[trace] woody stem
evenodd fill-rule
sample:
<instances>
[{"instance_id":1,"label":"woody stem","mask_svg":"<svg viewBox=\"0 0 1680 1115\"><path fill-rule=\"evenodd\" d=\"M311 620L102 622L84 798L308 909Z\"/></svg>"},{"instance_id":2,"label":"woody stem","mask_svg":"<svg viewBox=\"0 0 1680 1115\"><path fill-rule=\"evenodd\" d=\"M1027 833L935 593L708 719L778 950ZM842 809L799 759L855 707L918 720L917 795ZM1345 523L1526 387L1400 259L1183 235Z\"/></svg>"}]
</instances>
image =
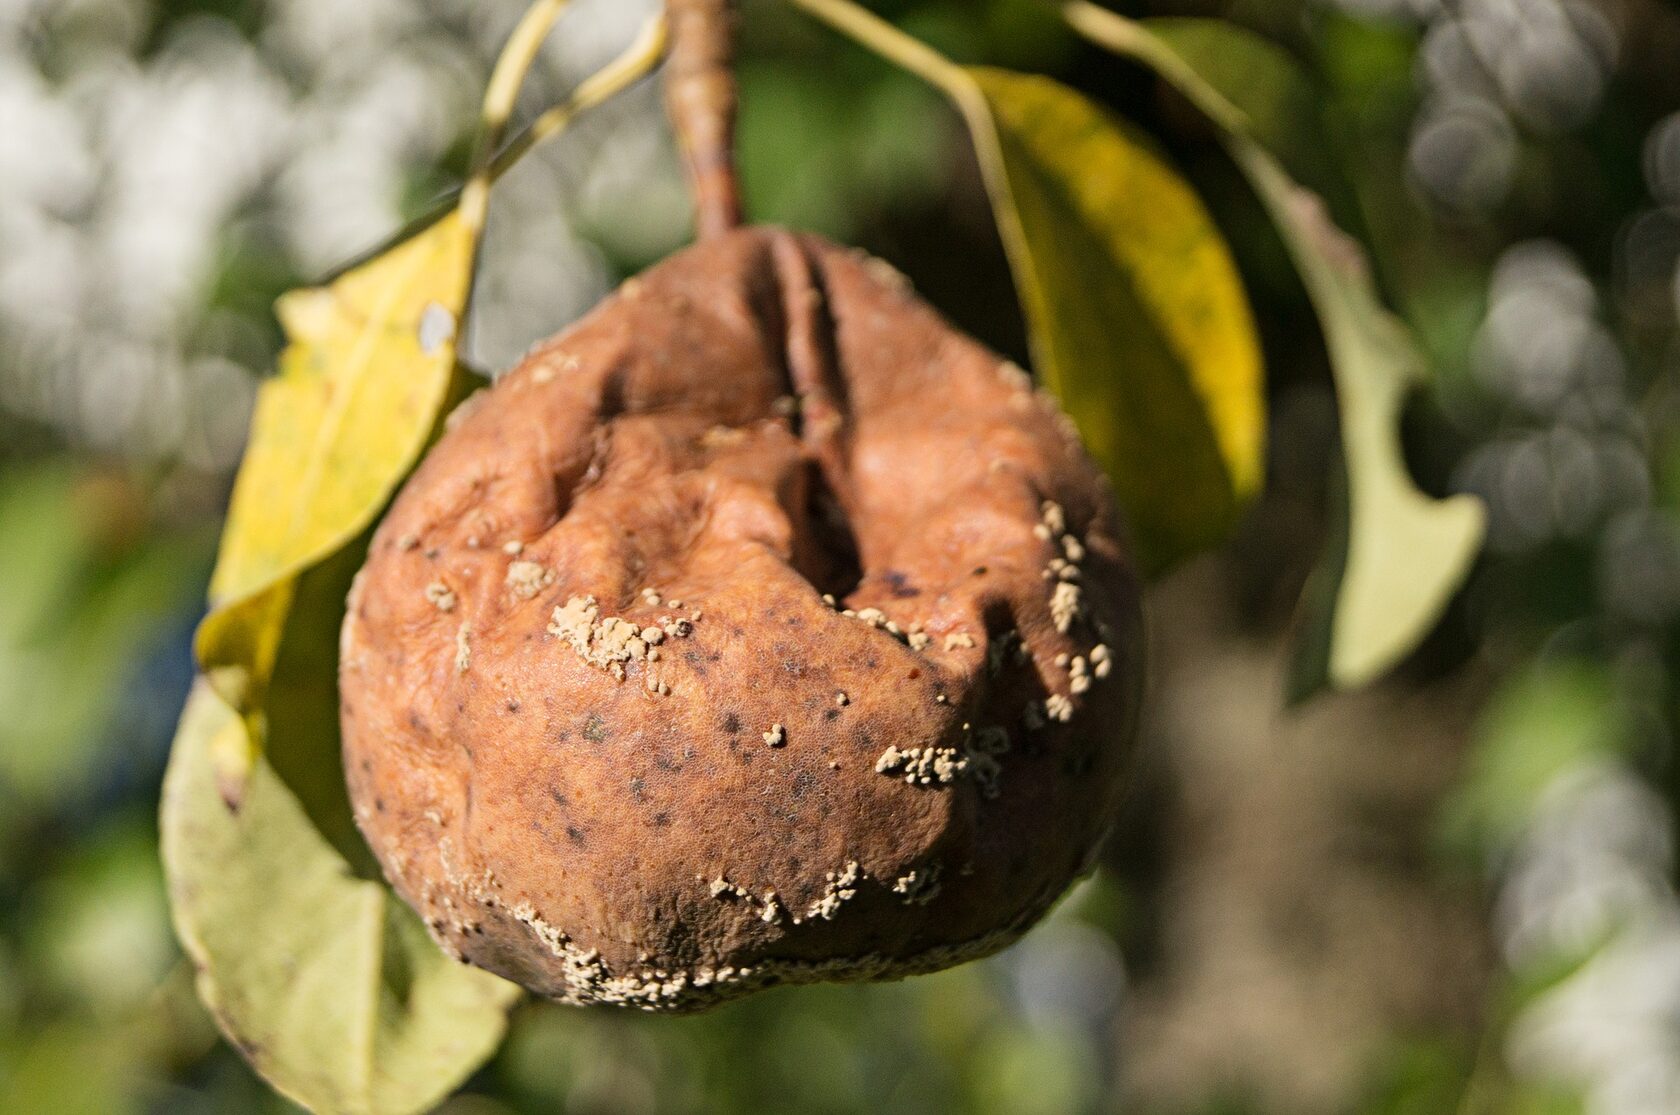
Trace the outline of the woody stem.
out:
<instances>
[{"instance_id":1,"label":"woody stem","mask_svg":"<svg viewBox=\"0 0 1680 1115\"><path fill-rule=\"evenodd\" d=\"M686 167L694 198L697 236L703 240L727 232L741 225L742 212L734 159L734 133L737 96L732 66L735 0L665 0L670 40L666 79L666 105Z\"/></svg>"}]
</instances>

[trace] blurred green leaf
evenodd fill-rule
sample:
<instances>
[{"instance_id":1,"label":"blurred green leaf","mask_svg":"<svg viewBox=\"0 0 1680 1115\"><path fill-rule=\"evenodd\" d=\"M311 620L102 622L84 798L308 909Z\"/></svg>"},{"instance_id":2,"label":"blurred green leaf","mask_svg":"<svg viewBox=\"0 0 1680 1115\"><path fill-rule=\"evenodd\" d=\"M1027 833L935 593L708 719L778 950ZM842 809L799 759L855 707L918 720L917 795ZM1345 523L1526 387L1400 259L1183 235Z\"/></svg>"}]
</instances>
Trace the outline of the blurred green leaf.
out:
<instances>
[{"instance_id":1,"label":"blurred green leaf","mask_svg":"<svg viewBox=\"0 0 1680 1115\"><path fill-rule=\"evenodd\" d=\"M1628 747L1629 725L1609 672L1603 665L1577 660L1543 663L1510 679L1490 701L1481 718L1466 773L1442 809L1442 832L1456 846L1497 851L1507 847L1521 833L1543 792L1564 772L1595 760L1621 755Z\"/></svg>"},{"instance_id":2,"label":"blurred green leaf","mask_svg":"<svg viewBox=\"0 0 1680 1115\"><path fill-rule=\"evenodd\" d=\"M1384 1051L1368 1099L1358 1106L1358 1115L1439 1115L1456 1110L1472 1067L1472 1053L1459 1045L1440 1040L1414 1039L1395 1043L1394 1048Z\"/></svg>"},{"instance_id":3,"label":"blurred green leaf","mask_svg":"<svg viewBox=\"0 0 1680 1115\"><path fill-rule=\"evenodd\" d=\"M25 1036L20 1049L0 1062L0 1111L44 1115L124 1115L142 1110L139 1102L124 1086L135 1062L132 1048L99 1026L64 1022Z\"/></svg>"},{"instance_id":4,"label":"blurred green leaf","mask_svg":"<svg viewBox=\"0 0 1680 1115\"><path fill-rule=\"evenodd\" d=\"M1298 71L1278 48L1229 24L1200 20L1133 21L1081 0L1062 6L1072 25L1102 46L1150 66L1221 128L1226 145L1280 230L1319 316L1335 376L1345 465L1344 516L1303 600L1302 640L1290 685L1297 699L1326 684L1346 688L1372 681L1410 651L1434 624L1479 551L1484 527L1484 509L1472 496L1432 499L1415 488L1404 462L1398 424L1406 394L1427 378L1427 365L1401 322L1380 303L1362 247L1332 222L1323 200L1290 177L1298 163L1317 179L1327 170L1304 140L1323 134Z\"/></svg>"},{"instance_id":5,"label":"blurred green leaf","mask_svg":"<svg viewBox=\"0 0 1680 1115\"><path fill-rule=\"evenodd\" d=\"M839 239L850 239L876 214L889 207L922 200L932 195L943 171L949 130L935 115L937 93L895 71L844 82L827 68L778 60L752 60L740 66L741 104L737 154L744 191L751 198L755 219L817 231Z\"/></svg>"},{"instance_id":6,"label":"blurred green leaf","mask_svg":"<svg viewBox=\"0 0 1680 1115\"><path fill-rule=\"evenodd\" d=\"M794 0L804 8L942 90L960 108L972 135L1023 307L1037 371L1073 417L1093 455L1106 467L1129 518L1142 567L1157 572L1223 538L1261 482L1264 423L1260 357L1252 316L1228 247L1195 194L1139 133L1086 98L1047 78L982 67L962 68L846 0Z\"/></svg>"},{"instance_id":7,"label":"blurred green leaf","mask_svg":"<svg viewBox=\"0 0 1680 1115\"><path fill-rule=\"evenodd\" d=\"M26 905L25 942L30 970L37 981L88 1013L110 1020L143 1008L179 957L171 939L154 834L149 817L126 817L86 835L39 885Z\"/></svg>"},{"instance_id":8,"label":"blurred green leaf","mask_svg":"<svg viewBox=\"0 0 1680 1115\"><path fill-rule=\"evenodd\" d=\"M0 792L29 805L41 806L91 776L107 748L100 730L110 721L127 672L164 624L187 604L202 579L209 539L194 532L163 533L149 526L146 496L125 479L55 460L12 471L0 479L0 709Z\"/></svg>"},{"instance_id":9,"label":"blurred green leaf","mask_svg":"<svg viewBox=\"0 0 1680 1115\"><path fill-rule=\"evenodd\" d=\"M279 1091L314 1110L355 1115L405 1115L433 1106L492 1052L503 1034L506 1007L518 996L518 988L479 970L463 966L439 950L413 915L381 882L358 879L261 754L253 760L241 806L233 811L221 800L211 756L218 736L231 736L244 747L245 720L202 680L189 698L164 785L162 837L177 930L200 975L200 994L232 1041Z\"/></svg>"},{"instance_id":10,"label":"blurred green leaf","mask_svg":"<svg viewBox=\"0 0 1680 1115\"><path fill-rule=\"evenodd\" d=\"M999 1030L992 1034L977 1063L980 1091L997 1110L1017 1115L1059 1115L1096 1109L1098 1073L1091 1062L1092 1053L1072 1026L1038 1026Z\"/></svg>"}]
</instances>

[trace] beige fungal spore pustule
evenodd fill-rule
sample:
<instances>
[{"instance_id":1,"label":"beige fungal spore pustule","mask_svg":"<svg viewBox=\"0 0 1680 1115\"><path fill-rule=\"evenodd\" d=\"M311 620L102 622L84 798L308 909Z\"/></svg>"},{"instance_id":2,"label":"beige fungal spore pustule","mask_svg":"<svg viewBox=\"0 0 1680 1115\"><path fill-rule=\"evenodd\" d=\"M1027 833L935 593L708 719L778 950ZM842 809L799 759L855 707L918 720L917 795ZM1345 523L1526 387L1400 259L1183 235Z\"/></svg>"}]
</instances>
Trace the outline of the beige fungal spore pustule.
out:
<instances>
[{"instance_id":1,"label":"beige fungal spore pustule","mask_svg":"<svg viewBox=\"0 0 1680 1115\"><path fill-rule=\"evenodd\" d=\"M524 560L516 560L509 564L505 577L506 586L516 598L528 601L554 582L555 576L554 570L536 562Z\"/></svg>"},{"instance_id":2,"label":"beige fungal spore pustule","mask_svg":"<svg viewBox=\"0 0 1680 1115\"><path fill-rule=\"evenodd\" d=\"M826 873L823 893L808 907L802 920L832 920L847 901L855 897L861 876L859 865L856 860L847 862L839 871L830 871Z\"/></svg>"},{"instance_id":3,"label":"beige fungal spore pustule","mask_svg":"<svg viewBox=\"0 0 1680 1115\"><path fill-rule=\"evenodd\" d=\"M449 952L561 1001L691 1011L777 982L890 978L993 952L1026 930L1089 863L1113 816L1137 694L1138 594L1108 487L1022 373L958 333L858 254L778 230L748 230L712 239L647 272L461 409L380 524L346 616L340 681L345 766L355 815L392 884Z\"/></svg>"},{"instance_id":4,"label":"beige fungal spore pustule","mask_svg":"<svg viewBox=\"0 0 1680 1115\"><path fill-rule=\"evenodd\" d=\"M941 885L942 865L936 861L910 870L895 879L892 888L894 894L900 896L902 903L914 905L926 905L937 897Z\"/></svg>"},{"instance_id":5,"label":"beige fungal spore pustule","mask_svg":"<svg viewBox=\"0 0 1680 1115\"><path fill-rule=\"evenodd\" d=\"M427 585L424 591L426 599L430 602L441 612L450 612L454 610L456 603L456 597L453 591L442 581L433 581Z\"/></svg>"},{"instance_id":6,"label":"beige fungal spore pustule","mask_svg":"<svg viewBox=\"0 0 1680 1115\"><path fill-rule=\"evenodd\" d=\"M648 648L637 626L617 616L602 617L598 602L593 595L571 596L565 604L555 608L546 631L567 643L580 659L622 681L626 676L626 663L646 658Z\"/></svg>"},{"instance_id":7,"label":"beige fungal spore pustule","mask_svg":"<svg viewBox=\"0 0 1680 1115\"><path fill-rule=\"evenodd\" d=\"M463 623L456 629L454 644L454 656L453 663L456 674L465 674L471 666L471 646L470 642L472 631L471 623Z\"/></svg>"}]
</instances>

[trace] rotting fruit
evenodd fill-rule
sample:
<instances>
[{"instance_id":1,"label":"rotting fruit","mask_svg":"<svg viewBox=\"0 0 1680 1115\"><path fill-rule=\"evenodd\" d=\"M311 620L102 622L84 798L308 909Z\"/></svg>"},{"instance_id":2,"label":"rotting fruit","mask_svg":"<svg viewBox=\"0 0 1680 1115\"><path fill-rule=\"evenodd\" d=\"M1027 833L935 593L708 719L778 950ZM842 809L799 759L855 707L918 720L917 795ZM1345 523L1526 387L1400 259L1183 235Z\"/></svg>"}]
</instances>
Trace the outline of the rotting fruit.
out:
<instances>
[{"instance_id":1,"label":"rotting fruit","mask_svg":"<svg viewBox=\"0 0 1680 1115\"><path fill-rule=\"evenodd\" d=\"M1091 862L1114 814L1140 690L1138 590L1110 492L1064 415L1015 368L946 325L888 265L806 235L750 228L708 239L650 270L461 408L380 525L350 598L341 644L341 712L348 783L358 822L392 883L450 953L558 1000L689 1011L777 982L889 977L939 968L997 950L1022 933Z\"/></svg>"}]
</instances>

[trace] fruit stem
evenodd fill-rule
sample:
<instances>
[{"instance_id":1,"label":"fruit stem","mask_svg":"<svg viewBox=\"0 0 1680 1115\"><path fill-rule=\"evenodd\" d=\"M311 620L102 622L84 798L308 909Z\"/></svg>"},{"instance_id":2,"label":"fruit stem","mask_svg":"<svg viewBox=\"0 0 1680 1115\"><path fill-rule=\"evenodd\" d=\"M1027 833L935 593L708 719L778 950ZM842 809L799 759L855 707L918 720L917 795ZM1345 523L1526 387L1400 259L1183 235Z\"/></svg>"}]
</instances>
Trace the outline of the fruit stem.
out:
<instances>
[{"instance_id":1,"label":"fruit stem","mask_svg":"<svg viewBox=\"0 0 1680 1115\"><path fill-rule=\"evenodd\" d=\"M665 0L671 42L666 79L666 106L684 159L694 198L697 237L704 240L727 232L741 225L742 211L734 160L734 135L737 94L732 68L735 13L735 0Z\"/></svg>"}]
</instances>

